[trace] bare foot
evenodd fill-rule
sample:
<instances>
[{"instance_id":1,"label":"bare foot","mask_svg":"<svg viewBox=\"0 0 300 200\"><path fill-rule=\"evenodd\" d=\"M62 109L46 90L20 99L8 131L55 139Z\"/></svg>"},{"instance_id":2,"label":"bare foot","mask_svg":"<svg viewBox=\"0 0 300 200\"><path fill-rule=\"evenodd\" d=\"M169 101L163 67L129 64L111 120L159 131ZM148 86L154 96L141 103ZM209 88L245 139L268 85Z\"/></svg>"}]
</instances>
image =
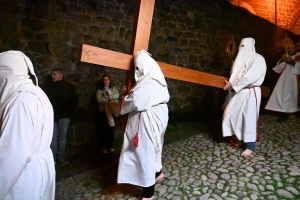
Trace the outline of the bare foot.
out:
<instances>
[{"instance_id":1,"label":"bare foot","mask_svg":"<svg viewBox=\"0 0 300 200\"><path fill-rule=\"evenodd\" d=\"M161 173L155 180L155 182L157 182L164 178L164 173Z\"/></svg>"},{"instance_id":2,"label":"bare foot","mask_svg":"<svg viewBox=\"0 0 300 200\"><path fill-rule=\"evenodd\" d=\"M254 152L252 150L246 149L241 155L245 157L251 156L250 155Z\"/></svg>"},{"instance_id":3,"label":"bare foot","mask_svg":"<svg viewBox=\"0 0 300 200\"><path fill-rule=\"evenodd\" d=\"M152 198L142 198L142 200L152 200L154 196L150 197Z\"/></svg>"}]
</instances>

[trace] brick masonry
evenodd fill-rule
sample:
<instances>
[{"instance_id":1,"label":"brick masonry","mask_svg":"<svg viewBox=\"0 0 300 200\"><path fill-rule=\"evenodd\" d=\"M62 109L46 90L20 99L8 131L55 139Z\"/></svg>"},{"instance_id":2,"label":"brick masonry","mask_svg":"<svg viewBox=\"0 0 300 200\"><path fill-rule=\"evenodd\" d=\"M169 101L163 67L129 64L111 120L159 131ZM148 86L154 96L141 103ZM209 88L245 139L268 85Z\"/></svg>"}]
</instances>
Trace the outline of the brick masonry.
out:
<instances>
[{"instance_id":1,"label":"brick masonry","mask_svg":"<svg viewBox=\"0 0 300 200\"><path fill-rule=\"evenodd\" d=\"M300 4L299 0L245 0L241 1L237 0L227 0L230 2L235 5L242 6L240 7L245 7L246 9L251 10L251 8L255 11L256 15L268 20L269 21L275 24L276 19L275 14L275 5L277 5L277 25L288 30L289 30L294 33L300 35ZM277 2L277 4L274 3Z\"/></svg>"}]
</instances>

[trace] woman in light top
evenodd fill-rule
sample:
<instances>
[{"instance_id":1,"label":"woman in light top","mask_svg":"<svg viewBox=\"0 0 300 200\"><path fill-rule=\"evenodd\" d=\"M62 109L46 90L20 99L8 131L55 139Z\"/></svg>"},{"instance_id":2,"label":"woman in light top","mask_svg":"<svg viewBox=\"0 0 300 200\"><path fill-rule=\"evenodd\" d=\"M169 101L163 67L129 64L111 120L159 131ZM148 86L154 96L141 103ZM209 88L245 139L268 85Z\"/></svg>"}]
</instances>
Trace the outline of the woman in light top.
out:
<instances>
[{"instance_id":1,"label":"woman in light top","mask_svg":"<svg viewBox=\"0 0 300 200\"><path fill-rule=\"evenodd\" d=\"M103 153L107 153L107 149L112 152L112 151L116 150L113 148L114 136L114 131L115 125L114 116L118 117L120 113L120 105L118 100L119 98L119 93L115 87L111 87L111 79L109 75L103 75L102 77L101 86L97 89L96 96L98 103L98 107L100 112L105 112L107 119L109 127L109 130L104 132L102 135L101 143L102 149L101 149Z\"/></svg>"}]
</instances>

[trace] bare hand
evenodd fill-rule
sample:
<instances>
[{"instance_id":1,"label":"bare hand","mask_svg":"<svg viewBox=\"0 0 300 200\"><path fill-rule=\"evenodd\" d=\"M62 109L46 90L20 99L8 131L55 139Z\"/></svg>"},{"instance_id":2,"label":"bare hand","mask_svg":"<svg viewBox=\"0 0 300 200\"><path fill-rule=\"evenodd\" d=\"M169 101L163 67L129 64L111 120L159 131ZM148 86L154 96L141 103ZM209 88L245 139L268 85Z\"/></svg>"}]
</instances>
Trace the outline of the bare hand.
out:
<instances>
[{"instance_id":1,"label":"bare hand","mask_svg":"<svg viewBox=\"0 0 300 200\"><path fill-rule=\"evenodd\" d=\"M223 89L226 90L232 89L232 87L231 82L230 82L226 80L225 81L226 84Z\"/></svg>"},{"instance_id":2,"label":"bare hand","mask_svg":"<svg viewBox=\"0 0 300 200\"><path fill-rule=\"evenodd\" d=\"M290 62L292 59L289 57L288 57L283 60L286 62Z\"/></svg>"},{"instance_id":3,"label":"bare hand","mask_svg":"<svg viewBox=\"0 0 300 200\"><path fill-rule=\"evenodd\" d=\"M102 94L102 98L108 98L109 96L104 93Z\"/></svg>"},{"instance_id":4,"label":"bare hand","mask_svg":"<svg viewBox=\"0 0 300 200\"><path fill-rule=\"evenodd\" d=\"M283 56L277 61L277 65L281 63L283 60Z\"/></svg>"},{"instance_id":5,"label":"bare hand","mask_svg":"<svg viewBox=\"0 0 300 200\"><path fill-rule=\"evenodd\" d=\"M286 62L290 62L292 59L292 57L288 55L284 54L282 57L282 60Z\"/></svg>"}]
</instances>

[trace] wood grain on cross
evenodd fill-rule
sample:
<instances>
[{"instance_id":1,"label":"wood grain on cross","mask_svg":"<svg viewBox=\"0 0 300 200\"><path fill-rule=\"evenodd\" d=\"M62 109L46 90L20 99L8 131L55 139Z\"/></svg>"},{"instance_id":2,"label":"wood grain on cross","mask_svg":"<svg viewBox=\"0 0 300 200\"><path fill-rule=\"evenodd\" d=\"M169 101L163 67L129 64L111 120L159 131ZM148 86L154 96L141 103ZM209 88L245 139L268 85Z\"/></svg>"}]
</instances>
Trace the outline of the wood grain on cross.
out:
<instances>
[{"instance_id":1,"label":"wood grain on cross","mask_svg":"<svg viewBox=\"0 0 300 200\"><path fill-rule=\"evenodd\" d=\"M137 0L137 7L135 11L135 18L132 38L131 45L130 54L126 54L113 51L83 44L82 49L81 61L94 64L116 68L120 69L127 70L126 85L129 91L133 85L134 81L133 68L133 57L137 51L142 50L148 50L151 28L153 14L154 8L155 0ZM169 64L158 62L159 65L165 77L168 78L184 81L198 84L210 86L219 88L223 88L225 84L224 79L228 80L228 78L211 74L189 69ZM265 87L261 87L263 96L269 96L270 89Z\"/></svg>"},{"instance_id":2,"label":"wood grain on cross","mask_svg":"<svg viewBox=\"0 0 300 200\"><path fill-rule=\"evenodd\" d=\"M96 64L102 65L125 70L132 71L132 65L133 55L130 55L113 51L100 48L83 44L81 61ZM160 62L157 62L159 65L165 77L177 80L215 87L220 88L224 88L225 84L224 80L228 80L228 78L207 73L180 67L173 65ZM270 89L261 85L262 95L268 97L270 93Z\"/></svg>"}]
</instances>

